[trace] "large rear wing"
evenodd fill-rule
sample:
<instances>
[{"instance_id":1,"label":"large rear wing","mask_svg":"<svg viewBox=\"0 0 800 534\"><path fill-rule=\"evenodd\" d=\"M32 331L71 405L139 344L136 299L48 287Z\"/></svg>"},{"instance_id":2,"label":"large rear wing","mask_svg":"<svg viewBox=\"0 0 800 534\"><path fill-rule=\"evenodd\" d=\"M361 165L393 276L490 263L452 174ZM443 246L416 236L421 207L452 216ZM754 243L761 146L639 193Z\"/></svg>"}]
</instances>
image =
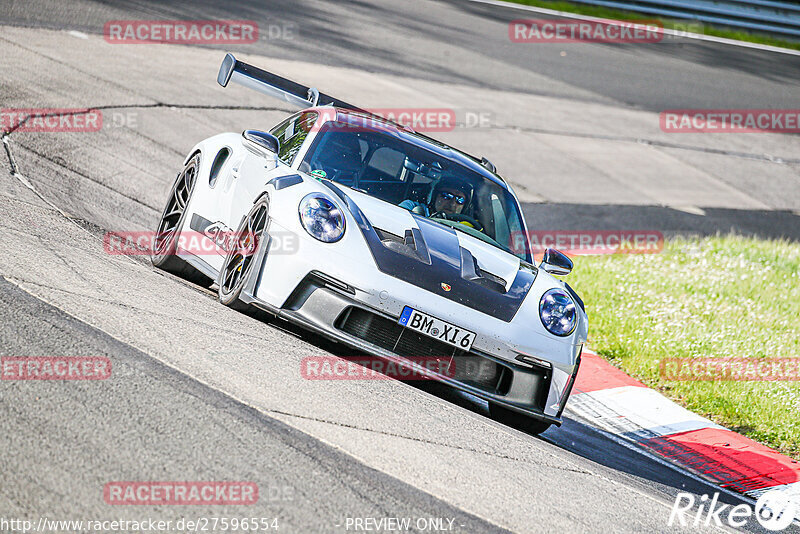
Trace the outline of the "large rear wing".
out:
<instances>
[{"instance_id":1,"label":"large rear wing","mask_svg":"<svg viewBox=\"0 0 800 534\"><path fill-rule=\"evenodd\" d=\"M284 101L290 104L303 108L311 107L319 105L328 105L363 112L364 110L340 100L319 92L316 88L308 87L235 59L232 53L227 53L221 65L217 80L222 87L226 87L231 81Z\"/></svg>"},{"instance_id":2,"label":"large rear wing","mask_svg":"<svg viewBox=\"0 0 800 534\"><path fill-rule=\"evenodd\" d=\"M231 81L265 94L274 97L301 108L313 107L320 105L329 105L380 117L376 114L319 92L316 88L308 87L238 60L231 53L227 53L220 67L217 80L222 87L226 87ZM485 158L479 158L463 153L496 174L496 167ZM395 124L404 129L410 129L388 119L383 119ZM419 137L428 137L418 133ZM440 142L430 139L436 143Z\"/></svg>"}]
</instances>

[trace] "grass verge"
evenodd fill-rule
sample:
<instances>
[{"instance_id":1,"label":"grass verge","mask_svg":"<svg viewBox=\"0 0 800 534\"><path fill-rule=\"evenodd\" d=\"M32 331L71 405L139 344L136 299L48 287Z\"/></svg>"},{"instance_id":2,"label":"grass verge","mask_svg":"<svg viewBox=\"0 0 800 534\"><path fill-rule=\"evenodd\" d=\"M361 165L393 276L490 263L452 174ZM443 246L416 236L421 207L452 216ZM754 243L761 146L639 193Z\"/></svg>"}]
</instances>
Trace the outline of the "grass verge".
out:
<instances>
[{"instance_id":1,"label":"grass verge","mask_svg":"<svg viewBox=\"0 0 800 534\"><path fill-rule=\"evenodd\" d=\"M800 42L782 39L768 35L723 27L718 27L690 20L683 21L610 8L580 4L564 1L530 0L506 0L514 3L596 17L623 20L661 21L666 28L684 31L749 42L796 50L800 50Z\"/></svg>"},{"instance_id":2,"label":"grass verge","mask_svg":"<svg viewBox=\"0 0 800 534\"><path fill-rule=\"evenodd\" d=\"M717 237L666 240L662 253L578 257L569 280L585 301L590 323L589 346L623 370L691 410L795 458L800 458L800 382L666 381L660 375L659 365L662 358L713 358L742 357L751 358L800 357L800 243L733 236Z\"/></svg>"}]
</instances>

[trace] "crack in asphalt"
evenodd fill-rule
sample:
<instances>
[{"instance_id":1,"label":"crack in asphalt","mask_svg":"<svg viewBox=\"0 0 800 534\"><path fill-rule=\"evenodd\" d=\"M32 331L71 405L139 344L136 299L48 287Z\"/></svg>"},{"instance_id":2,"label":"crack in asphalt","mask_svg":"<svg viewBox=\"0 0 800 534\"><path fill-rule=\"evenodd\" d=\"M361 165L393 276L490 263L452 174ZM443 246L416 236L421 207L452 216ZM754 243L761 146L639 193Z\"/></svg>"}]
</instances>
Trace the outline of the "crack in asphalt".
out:
<instances>
[{"instance_id":1,"label":"crack in asphalt","mask_svg":"<svg viewBox=\"0 0 800 534\"><path fill-rule=\"evenodd\" d=\"M156 109L160 108L175 109L196 109L242 111L277 111L290 113L294 110L284 107L262 106L246 106L224 105L200 104L180 104L161 102L156 102L151 104L129 104L113 105L91 106L78 108L65 112L63 109L58 112L33 113L25 116L25 118L11 128L3 131L3 136L10 135L23 126L30 120L36 118L43 118L82 115L94 111L132 109Z\"/></svg>"},{"instance_id":2,"label":"crack in asphalt","mask_svg":"<svg viewBox=\"0 0 800 534\"><path fill-rule=\"evenodd\" d=\"M29 180L20 172L10 147L9 134L4 132L1 137L8 159L11 168L10 171L11 176L18 180L21 184L31 191L44 202L53 209L59 213L65 218L72 221L72 218L37 190Z\"/></svg>"},{"instance_id":3,"label":"crack in asphalt","mask_svg":"<svg viewBox=\"0 0 800 534\"><path fill-rule=\"evenodd\" d=\"M497 458L515 461L526 461L523 458L477 449L444 443L436 441L384 431L318 418L265 408L259 411L334 425L340 427L369 432L426 444L435 445L455 450L480 454ZM83 298L94 300L122 308L144 313L155 313L149 310L145 310L132 305L113 301L91 295L56 287L25 279L12 276L5 276L5 279L23 289L23 284ZM548 467L566 472L571 472L604 478L603 476L597 473L576 467L572 468L555 465L547 465ZM238 330L222 329L227 332L248 337L262 337L256 336L251 336ZM219 325L215 323L214 328L219 329ZM564 459L558 459L561 463Z\"/></svg>"},{"instance_id":4,"label":"crack in asphalt","mask_svg":"<svg viewBox=\"0 0 800 534\"><path fill-rule=\"evenodd\" d=\"M350 429L363 431L429 445L438 446L448 449L478 454L490 457L518 462L526 462L525 458L483 450L444 443L438 441L373 429L307 416L266 408L260 409L235 396L218 389L214 388L221 394L255 411L266 415L272 414L314 421ZM665 506L669 505L657 500L626 484L622 484L598 472L581 468L564 458L560 458L551 452L544 450L543 453L555 459L558 464L542 463L543 466L559 471L598 478L614 486L620 486ZM95 239L97 237L90 230L80 224L82 219L70 217L36 191L18 171L6 135L3 135L3 141L9 161L12 165L12 175L24 183L27 182L28 186L45 202L68 220L73 223ZM110 301L105 299L50 286L31 281L6 277L6 279L22 288L19 282L46 289L99 301L125 308L142 312L146 311L131 305ZM125 259L138 265L133 258L129 257ZM238 330L234 333L247 336L248 335ZM186 375L176 368L172 367L177 372ZM572 467L563 464L569 463ZM225 330L233 332L230 328ZM502 430L509 432L508 428ZM215 324L215 329L220 327ZM564 452L570 453L566 449ZM198 378L191 377L195 380ZM207 384L208 387L213 387Z\"/></svg>"},{"instance_id":5,"label":"crack in asphalt","mask_svg":"<svg viewBox=\"0 0 800 534\"><path fill-rule=\"evenodd\" d=\"M226 429L230 419L221 417L227 415L235 417L237 422L253 423L281 433L279 437L282 444L313 463L312 470L315 475L324 472L337 479L337 484L346 484L349 490L377 507L384 513L390 512L385 503L359 485L350 483L351 478L341 478L339 470L332 461L331 455L340 455L359 468L370 474L377 473L388 480L399 482L438 502L442 499L432 493L386 473L349 453L312 435L271 416L267 413L229 393L182 371L157 357L142 351L98 327L59 307L45 298L35 294L0 274L0 281L6 281L14 285L27 295L46 306L50 307L79 324L108 338L128 350L122 364L142 374L155 377L154 371L166 374L165 384L174 388L179 394L191 397L211 407L218 409L221 416L215 423ZM473 516L492 525L496 524L461 507L451 505L467 516ZM94 440L95 435L90 435L89 439L95 448L104 449L103 444ZM229 437L244 445L243 440L234 432ZM333 453L323 457L318 452L324 449ZM12 416L19 415L13 406L9 404ZM34 479L26 479L31 485L40 486ZM302 490L299 495L309 497L314 495ZM306 436L303 440L292 439L296 436ZM60 493L55 493L62 498L67 496ZM348 477L353 471L346 471ZM40 487L43 491L51 488Z\"/></svg>"},{"instance_id":6,"label":"crack in asphalt","mask_svg":"<svg viewBox=\"0 0 800 534\"><path fill-rule=\"evenodd\" d=\"M47 161L77 175L86 180L102 187L153 212L158 213L160 210L156 207L151 206L145 202L130 195L120 191L105 183L90 176L83 172L73 168L66 164L41 152L24 145L20 146Z\"/></svg>"},{"instance_id":7,"label":"crack in asphalt","mask_svg":"<svg viewBox=\"0 0 800 534\"><path fill-rule=\"evenodd\" d=\"M470 452L501 459L524 462L526 459L514 456L488 451L444 443L438 441L400 434L391 432L373 429L360 426L303 415L272 409L264 409L263 412L328 424L335 426L377 434L432 445L465 452ZM594 476L605 478L598 474L585 469L564 467L559 465L555 465L543 464L544 466L561 471Z\"/></svg>"},{"instance_id":8,"label":"crack in asphalt","mask_svg":"<svg viewBox=\"0 0 800 534\"><path fill-rule=\"evenodd\" d=\"M523 462L527 461L523 458L517 457L504 454L444 443L433 440L415 437L386 431L378 430L350 424L277 410L273 409L263 409L267 413L275 414L328 424L344 428L369 432L375 434L388 436L426 444L439 446L450 449L480 454L497 458ZM547 467L562 471L601 477L602 475L584 469L563 467L563 466L543 464Z\"/></svg>"},{"instance_id":9,"label":"crack in asphalt","mask_svg":"<svg viewBox=\"0 0 800 534\"><path fill-rule=\"evenodd\" d=\"M249 334L236 330L221 327L216 323L210 323L194 318L190 319L162 313L158 313L154 311L141 308L133 305L106 299L100 297L36 282L31 280L8 275L7 280L14 283L20 287L24 284L73 296L92 300L124 309L154 316L169 318L180 321L188 322L208 327L208 329L232 334L257 340L264 340L263 336ZM199 289L197 286L191 285L190 288L195 290L202 295L213 300L213 296ZM161 274L157 271L153 270L153 274Z\"/></svg>"},{"instance_id":10,"label":"crack in asphalt","mask_svg":"<svg viewBox=\"0 0 800 534\"><path fill-rule=\"evenodd\" d=\"M389 432L376 430L343 423L270 409L266 409L264 413L269 413L329 424L346 428L374 433L447 448L467 452L471 452L501 459L524 462L525 459L443 443ZM560 471L586 475L596 477L614 486L621 486L646 498L669 508L671 503L664 502L647 495L632 486L613 480L599 473L577 467L571 468L560 465L541 464L547 467ZM550 452L542 451L562 464L570 460L560 458ZM562 447L558 446L559 449L569 454L575 454ZM551 441L543 440L548 443Z\"/></svg>"},{"instance_id":11,"label":"crack in asphalt","mask_svg":"<svg viewBox=\"0 0 800 534\"><path fill-rule=\"evenodd\" d=\"M18 172L18 168L10 147L10 142L8 138L9 133L5 132L2 135L2 141L10 166L10 171L13 176Z\"/></svg>"},{"instance_id":12,"label":"crack in asphalt","mask_svg":"<svg viewBox=\"0 0 800 534\"><path fill-rule=\"evenodd\" d=\"M372 433L455 450L474 453L501 459L522 462L526 462L525 458L462 446L449 444L437 441L385 431L339 422L267 408L259 408L245 401L218 390L229 397L264 414L273 414L319 422L350 429L364 431ZM55 307L82 322L84 321L51 302L25 288L25 284L31 286L99 301L121 307L138 311L144 311L136 307L104 299L11 276L3 276L4 279L37 298ZM543 463L542 465L556 470L597 477L615 484L617 483L598 473L575 466L571 467ZM557 461L563 464L564 459L556 457ZM552 453L542 451L547 455L555 457ZM102 328L93 325L93 327L105 332ZM235 333L247 336L237 330ZM175 371L181 372L174 366ZM120 342L128 344L119 339Z\"/></svg>"},{"instance_id":13,"label":"crack in asphalt","mask_svg":"<svg viewBox=\"0 0 800 534\"><path fill-rule=\"evenodd\" d=\"M491 127L487 130L532 133L586 139L605 140L639 144L649 146L682 150L734 157L785 165L793 165L800 164L800 158L783 157L764 153L754 153L675 143L640 137L634 137L556 130L544 128L525 127L512 124ZM4 135L9 135L18 129L32 118L44 118L54 116L84 114L94 110L147 109L191 109L245 111L273 111L290 113L294 110L283 107L267 106L247 106L196 104L178 104L162 102L156 102L151 104L134 104L93 106L84 108L67 113L46 113L29 115L21 122L5 132ZM133 131L151 141L156 141L140 133ZM37 153L50 161L47 157Z\"/></svg>"},{"instance_id":14,"label":"crack in asphalt","mask_svg":"<svg viewBox=\"0 0 800 534\"><path fill-rule=\"evenodd\" d=\"M30 119L41 118L80 115L95 111L125 109L156 109L160 108L173 109L188 109L269 111L292 112L286 108L267 106L244 106L189 104L178 104L157 102L149 104L111 105L88 107L72 110L66 113L62 112L38 113L30 114L13 126L2 132L2 140L11 169L11 174L47 204L67 218L72 218L41 194L20 171L12 152L10 144L10 136L25 125ZM36 155L89 181L107 189L127 199L152 211L158 213L159 208L151 206L145 202L130 195L120 191L92 177L85 173L28 146L20 144L24 149L28 150ZM139 135L146 137L142 133L133 131Z\"/></svg>"},{"instance_id":15,"label":"crack in asphalt","mask_svg":"<svg viewBox=\"0 0 800 534\"><path fill-rule=\"evenodd\" d=\"M786 165L791 164L800 164L800 158L792 158L761 154L674 143L644 138L552 130L548 129L527 127L512 125L491 127L490 130L504 130L579 138L585 138L634 143L663 148L669 148L727 156ZM282 111L289 112L294 110L279 107L247 106L227 106L180 104L169 104L161 102L149 104L111 105L85 108L84 112L91 110L138 108L146 109L151 108L207 109ZM4 41L29 52L40 56L107 83L119 87L130 92L130 88L81 70L60 60L24 46L15 41L0 37L0 41ZM17 129L20 124L3 134L10 133Z\"/></svg>"},{"instance_id":16,"label":"crack in asphalt","mask_svg":"<svg viewBox=\"0 0 800 534\"><path fill-rule=\"evenodd\" d=\"M257 410L262 412L298 418L332 425L355 430L359 430L421 443L439 446L455 450L480 454L497 458L515 461L526 461L523 458L482 450L439 442L437 441L368 428L309 416L286 412L279 410L265 408ZM145 310L129 304L125 304L78 292L56 287L25 279L12 276L5 276L6 280L16 285L24 290L23 284L79 297L86 298L125 309L152 314L152 310ZM553 469L598 477L614 482L598 473L576 467L572 468L549 464L544 465ZM261 339L261 337L249 335L238 330L234 331L229 329L220 328L218 324L214 324L215 329L239 335ZM564 462L564 459L556 458L560 462ZM210 327L207 323L200 321L200 324L206 324ZM193 319L194 323L198 323L197 319ZM173 315L169 317L176 319ZM546 454L553 455L545 451Z\"/></svg>"},{"instance_id":17,"label":"crack in asphalt","mask_svg":"<svg viewBox=\"0 0 800 534\"><path fill-rule=\"evenodd\" d=\"M752 153L682 144L637 137L633 137L577 132L561 131L542 128L524 127L512 125L490 127L489 130L510 131L528 133L534 133L586 139L606 140L633 143L662 148L669 148L735 157L779 164L783 165L800 164L800 158L792 158L776 156L765 154Z\"/></svg>"},{"instance_id":18,"label":"crack in asphalt","mask_svg":"<svg viewBox=\"0 0 800 534\"><path fill-rule=\"evenodd\" d=\"M261 409L256 410L266 413L298 418L332 425L350 429L364 431L426 444L434 445L456 450L490 456L501 459L525 462L524 458L445 443L433 440L426 439L344 423L266 408ZM13 276L5 276L6 280L25 290L23 284L74 296L81 298L86 298L121 308L143 313L153 314L152 310L145 310L132 305L114 301L87 294L53 286ZM559 465L543 464L553 469L599 477L607 479L598 473L576 467L572 468ZM223 329L221 330L239 335L261 339L261 337L249 335L238 330ZM215 324L215 329L220 330L219 325ZM564 462L564 459L556 458L560 462ZM212 326L200 321L200 324ZM193 323L197 323L197 319L193 319ZM176 319L173 315L169 317ZM546 454L553 455L544 451Z\"/></svg>"},{"instance_id":19,"label":"crack in asphalt","mask_svg":"<svg viewBox=\"0 0 800 534\"><path fill-rule=\"evenodd\" d=\"M20 171L10 144L10 135L26 124L31 118L67 115L84 114L93 110L138 109L201 109L279 111L288 112L292 110L277 107L176 104L158 102L151 104L110 105L90 107L65 113L47 113L30 115L9 130L2 133L2 140L13 177L37 195L40 199L67 219L79 226L78 219L68 215L38 191ZM534 133L635 143L659 147L696 151L784 164L800 163L800 159L774 157L767 154L757 154L678 144L642 138L550 130L510 125L492 129ZM262 409L263 412L328 424L340 427L372 433L455 450L480 454L506 460L525 461L523 458L406 435L271 409ZM138 204L155 211L156 209L139 200L114 189L90 176L33 149L21 144L25 149L54 164L75 173L84 178L105 187ZM17 279L16 283L22 282L34 286L98 301L128 309L144 312L141 308L77 292L45 285L28 280ZM556 465L547 465L553 469L598 477L613 482L598 473L576 467L572 468ZM79 272L54 250L50 250L78 277L88 282Z\"/></svg>"}]
</instances>

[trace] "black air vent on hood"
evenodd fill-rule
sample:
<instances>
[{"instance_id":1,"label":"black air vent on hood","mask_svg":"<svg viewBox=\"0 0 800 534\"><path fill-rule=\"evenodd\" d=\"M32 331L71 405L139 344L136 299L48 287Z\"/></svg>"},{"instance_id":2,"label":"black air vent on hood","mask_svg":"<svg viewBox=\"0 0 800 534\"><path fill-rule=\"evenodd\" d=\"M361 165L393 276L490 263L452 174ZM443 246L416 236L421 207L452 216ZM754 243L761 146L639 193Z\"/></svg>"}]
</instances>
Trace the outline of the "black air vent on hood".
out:
<instances>
[{"instance_id":1,"label":"black air vent on hood","mask_svg":"<svg viewBox=\"0 0 800 534\"><path fill-rule=\"evenodd\" d=\"M374 229L384 246L390 250L404 255L430 265L431 261L427 248L418 229L409 229L405 231L405 236L403 237L375 227Z\"/></svg>"}]
</instances>

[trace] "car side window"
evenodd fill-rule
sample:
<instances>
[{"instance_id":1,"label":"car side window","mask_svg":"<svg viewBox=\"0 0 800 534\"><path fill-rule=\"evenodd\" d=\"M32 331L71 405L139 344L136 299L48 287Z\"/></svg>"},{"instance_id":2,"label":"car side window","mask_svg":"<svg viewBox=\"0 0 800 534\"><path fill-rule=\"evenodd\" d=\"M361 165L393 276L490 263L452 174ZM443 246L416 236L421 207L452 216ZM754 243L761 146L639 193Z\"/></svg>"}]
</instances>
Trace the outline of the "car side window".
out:
<instances>
[{"instance_id":1,"label":"car side window","mask_svg":"<svg viewBox=\"0 0 800 534\"><path fill-rule=\"evenodd\" d=\"M309 111L291 117L271 130L270 133L279 139L280 147L278 154L278 158L287 165L291 165L307 136L313 127L318 117L317 112Z\"/></svg>"}]
</instances>

